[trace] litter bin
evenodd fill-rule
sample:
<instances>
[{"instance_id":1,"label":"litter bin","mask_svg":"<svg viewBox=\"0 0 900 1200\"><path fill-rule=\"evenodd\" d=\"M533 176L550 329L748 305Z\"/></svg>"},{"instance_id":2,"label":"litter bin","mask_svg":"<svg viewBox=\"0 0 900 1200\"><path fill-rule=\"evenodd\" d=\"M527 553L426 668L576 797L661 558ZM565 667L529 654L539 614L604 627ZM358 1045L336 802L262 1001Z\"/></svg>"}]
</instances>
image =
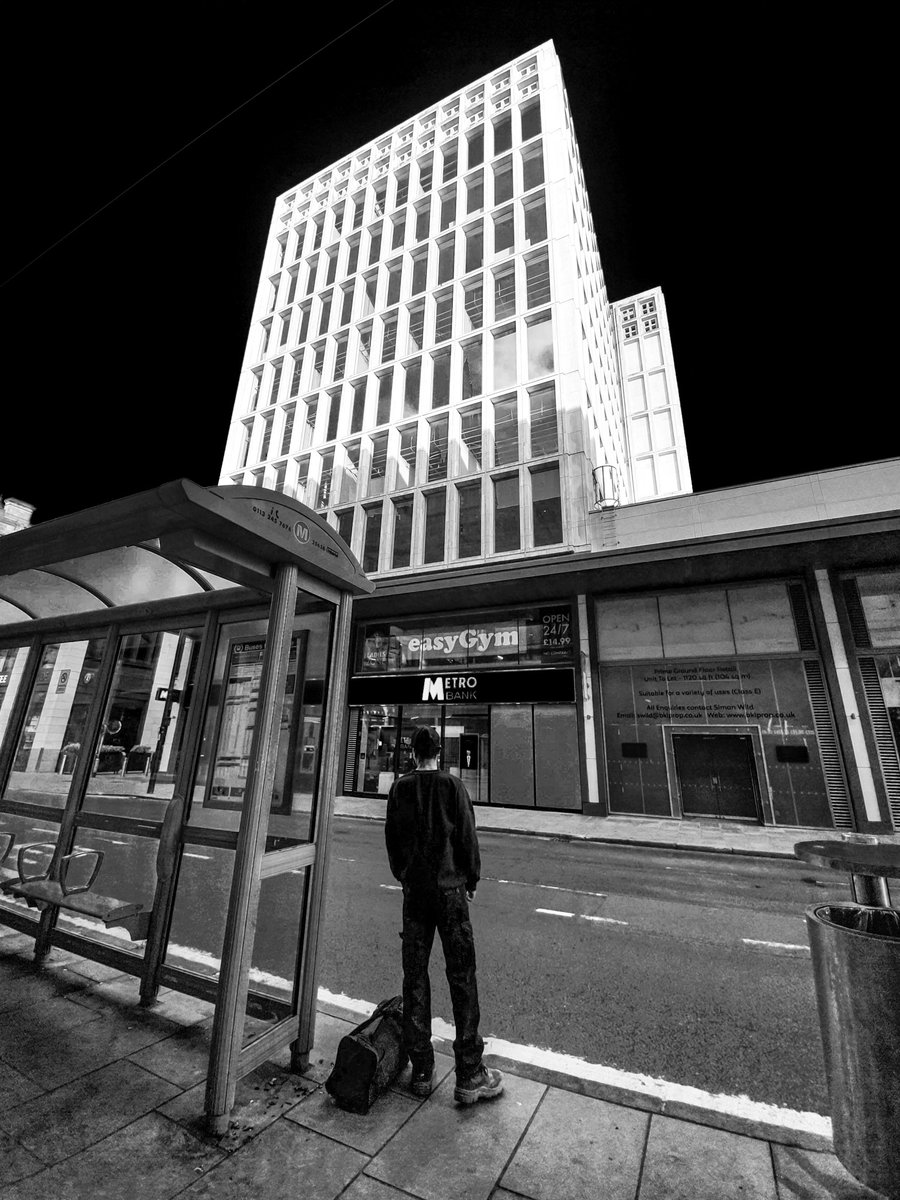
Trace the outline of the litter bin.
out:
<instances>
[{"instance_id":1,"label":"litter bin","mask_svg":"<svg viewBox=\"0 0 900 1200\"><path fill-rule=\"evenodd\" d=\"M900 1197L900 912L893 909L849 904L822 904L806 909L806 916L831 1107L835 1153L848 1170L865 1184L895 1200Z\"/></svg>"}]
</instances>

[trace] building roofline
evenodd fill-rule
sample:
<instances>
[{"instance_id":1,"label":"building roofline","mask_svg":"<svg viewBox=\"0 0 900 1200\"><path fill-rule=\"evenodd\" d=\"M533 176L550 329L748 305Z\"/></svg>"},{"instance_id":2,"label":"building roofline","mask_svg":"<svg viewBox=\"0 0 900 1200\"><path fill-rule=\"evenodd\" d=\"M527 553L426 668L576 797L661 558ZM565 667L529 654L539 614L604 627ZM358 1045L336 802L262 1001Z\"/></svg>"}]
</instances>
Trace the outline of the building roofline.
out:
<instances>
[{"instance_id":1,"label":"building roofline","mask_svg":"<svg viewBox=\"0 0 900 1200\"><path fill-rule=\"evenodd\" d=\"M449 93L424 106L387 129L381 131L354 148L343 153L331 162L320 166L314 173L299 180L275 196L275 207L282 203L285 197L309 183L315 183L318 176L334 169L345 160L353 157L370 144L390 136L400 129L453 98L455 94L493 76L514 65L519 60L548 47L557 59L558 57L552 38L547 40L521 52L505 62L480 75L461 84Z\"/></svg>"}]
</instances>

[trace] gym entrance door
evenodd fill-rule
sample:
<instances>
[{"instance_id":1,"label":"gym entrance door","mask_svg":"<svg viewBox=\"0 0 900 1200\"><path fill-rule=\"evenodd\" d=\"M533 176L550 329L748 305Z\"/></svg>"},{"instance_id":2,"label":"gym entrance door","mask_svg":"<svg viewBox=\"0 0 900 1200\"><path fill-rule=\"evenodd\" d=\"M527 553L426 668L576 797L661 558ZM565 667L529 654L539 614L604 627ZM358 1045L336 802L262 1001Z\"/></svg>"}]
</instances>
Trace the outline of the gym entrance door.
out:
<instances>
[{"instance_id":1,"label":"gym entrance door","mask_svg":"<svg viewBox=\"0 0 900 1200\"><path fill-rule=\"evenodd\" d=\"M751 737L747 735L721 734L673 734L672 741L680 790L682 810L685 816L701 816L758 822L760 818L758 795L759 791Z\"/></svg>"}]
</instances>

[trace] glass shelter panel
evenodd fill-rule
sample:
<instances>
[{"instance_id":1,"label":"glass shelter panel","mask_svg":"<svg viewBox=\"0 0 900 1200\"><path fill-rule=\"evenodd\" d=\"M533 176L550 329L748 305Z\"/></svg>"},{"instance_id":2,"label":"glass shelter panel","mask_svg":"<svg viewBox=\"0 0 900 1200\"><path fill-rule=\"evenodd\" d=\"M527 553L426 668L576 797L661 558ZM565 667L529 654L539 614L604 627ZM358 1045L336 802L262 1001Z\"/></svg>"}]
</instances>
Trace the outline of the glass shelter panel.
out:
<instances>
[{"instance_id":1,"label":"glass shelter panel","mask_svg":"<svg viewBox=\"0 0 900 1200\"><path fill-rule=\"evenodd\" d=\"M95 750L83 807L85 811L161 820L167 803L173 795L175 776L181 756L194 687L201 632L195 628L128 634L120 640L111 688L101 724L100 742Z\"/></svg>"},{"instance_id":2,"label":"glass shelter panel","mask_svg":"<svg viewBox=\"0 0 900 1200\"><path fill-rule=\"evenodd\" d=\"M90 639L47 643L41 647L38 669L27 704L24 724L18 740L5 796L6 800L39 804L60 809L64 807L76 761L84 747L87 718L98 687L100 663L106 640L104 636Z\"/></svg>"}]
</instances>

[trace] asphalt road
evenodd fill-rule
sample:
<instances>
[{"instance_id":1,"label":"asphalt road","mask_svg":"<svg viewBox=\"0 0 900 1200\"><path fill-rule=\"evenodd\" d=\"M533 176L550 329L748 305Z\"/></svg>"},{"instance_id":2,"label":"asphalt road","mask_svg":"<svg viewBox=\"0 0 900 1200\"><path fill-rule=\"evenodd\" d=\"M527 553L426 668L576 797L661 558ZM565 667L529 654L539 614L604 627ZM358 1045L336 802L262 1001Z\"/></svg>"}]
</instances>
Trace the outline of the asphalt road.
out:
<instances>
[{"instance_id":1,"label":"asphalt road","mask_svg":"<svg viewBox=\"0 0 900 1200\"><path fill-rule=\"evenodd\" d=\"M483 1033L582 1057L592 1062L796 1109L829 1112L803 910L811 903L850 898L843 879L791 861L625 847L482 832L480 836L483 877L472 911L478 958ZM376 1001L401 991L400 939L401 895L388 869L380 822L336 820L320 971L320 986L355 998ZM453 1022L438 939L432 959L433 1015Z\"/></svg>"}]
</instances>

